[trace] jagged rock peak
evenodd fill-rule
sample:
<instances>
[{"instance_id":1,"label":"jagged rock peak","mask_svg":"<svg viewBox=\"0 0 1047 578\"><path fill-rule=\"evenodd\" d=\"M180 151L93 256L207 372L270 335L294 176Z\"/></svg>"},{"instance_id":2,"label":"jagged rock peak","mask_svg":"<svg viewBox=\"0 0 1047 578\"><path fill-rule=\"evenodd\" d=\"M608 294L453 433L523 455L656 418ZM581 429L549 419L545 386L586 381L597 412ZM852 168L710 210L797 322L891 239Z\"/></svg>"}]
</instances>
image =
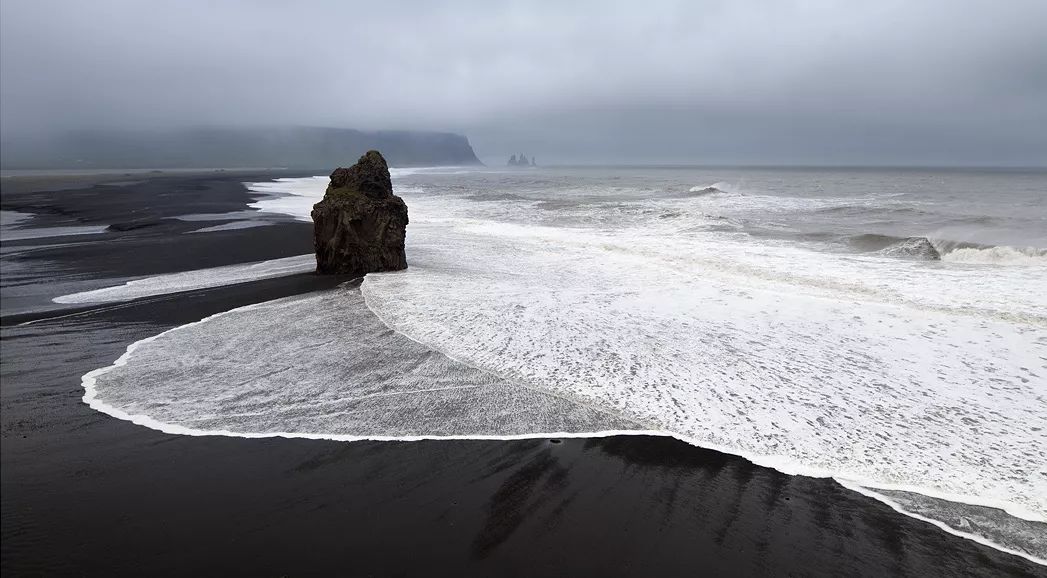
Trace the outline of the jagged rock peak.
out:
<instances>
[{"instance_id":1,"label":"jagged rock peak","mask_svg":"<svg viewBox=\"0 0 1047 578\"><path fill-rule=\"evenodd\" d=\"M334 188L343 188L362 192L370 196L379 198L393 195L391 180L387 163L381 153L375 150L371 150L360 157L356 164L349 168L338 168L332 172L329 189Z\"/></svg>"}]
</instances>

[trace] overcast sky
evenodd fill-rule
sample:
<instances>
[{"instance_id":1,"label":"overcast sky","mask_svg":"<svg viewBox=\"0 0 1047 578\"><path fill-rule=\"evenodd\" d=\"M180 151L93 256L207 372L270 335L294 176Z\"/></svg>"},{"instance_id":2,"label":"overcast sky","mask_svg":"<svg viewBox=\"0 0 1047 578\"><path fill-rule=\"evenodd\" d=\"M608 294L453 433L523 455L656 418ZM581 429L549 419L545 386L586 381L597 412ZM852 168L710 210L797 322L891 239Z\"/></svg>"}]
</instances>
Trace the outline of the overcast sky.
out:
<instances>
[{"instance_id":1,"label":"overcast sky","mask_svg":"<svg viewBox=\"0 0 1047 578\"><path fill-rule=\"evenodd\" d=\"M361 128L414 128L466 133L481 158L498 162L512 152L523 152L548 162L632 162L863 164L996 164L1047 165L1047 0L708 1L554 2L404 2L5 0L0 4L0 127L9 137L27 132L106 126L125 128L203 125L314 125Z\"/></svg>"}]
</instances>

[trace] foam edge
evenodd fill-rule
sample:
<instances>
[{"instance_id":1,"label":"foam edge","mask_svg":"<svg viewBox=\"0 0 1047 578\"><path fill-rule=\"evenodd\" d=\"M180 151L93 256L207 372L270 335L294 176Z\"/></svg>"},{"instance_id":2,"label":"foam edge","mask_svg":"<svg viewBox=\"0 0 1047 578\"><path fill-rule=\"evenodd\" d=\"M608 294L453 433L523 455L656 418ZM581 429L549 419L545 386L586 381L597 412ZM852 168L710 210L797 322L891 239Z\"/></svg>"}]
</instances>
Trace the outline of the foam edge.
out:
<instances>
[{"instance_id":1,"label":"foam edge","mask_svg":"<svg viewBox=\"0 0 1047 578\"><path fill-rule=\"evenodd\" d=\"M400 442L451 440L504 441L555 438L599 438L617 436L651 436L672 438L692 446L742 458L755 465L772 469L786 475L831 479L848 489L886 504L898 513L929 523L948 533L1012 555L1018 556L1037 564L1047 566L1047 559L997 544L979 536L958 531L943 523L903 509L897 502L872 489L905 491L954 502L1000 509L1014 517L1033 522L1047 522L1047 517L1011 502L996 502L977 497L952 494L926 488L841 477L841 472L803 465L783 456L755 454L708 442L703 442L661 429L603 430L587 432L539 432L505 435L482 434L460 435L417 435L401 436L334 434L299 432L236 432L229 430L202 430L163 422L142 414L132 414L112 406L98 398L97 378L115 369L126 365L136 349L173 332L202 324L225 315L258 308L271 302L260 302L220 312L191 323L180 325L128 345L125 352L110 365L90 371L82 376L81 381L85 392L82 399L92 409L115 418L168 434L197 437L214 436L254 439L274 438L319 440L348 442L361 441ZM364 290L364 303L390 330L468 366L475 367L440 350L411 338L390 325L371 308Z\"/></svg>"},{"instance_id":2,"label":"foam edge","mask_svg":"<svg viewBox=\"0 0 1047 578\"><path fill-rule=\"evenodd\" d=\"M997 544L978 535L959 531L943 522L915 513L907 511L896 501L888 497L873 491L867 487L859 485L844 479L834 477L833 479L842 486L848 489L881 502L901 514L933 525L945 532L952 535L970 540L993 549L1023 558L1037 564L1047 566L1047 559L1040 558L1027 552L1010 548Z\"/></svg>"}]
</instances>

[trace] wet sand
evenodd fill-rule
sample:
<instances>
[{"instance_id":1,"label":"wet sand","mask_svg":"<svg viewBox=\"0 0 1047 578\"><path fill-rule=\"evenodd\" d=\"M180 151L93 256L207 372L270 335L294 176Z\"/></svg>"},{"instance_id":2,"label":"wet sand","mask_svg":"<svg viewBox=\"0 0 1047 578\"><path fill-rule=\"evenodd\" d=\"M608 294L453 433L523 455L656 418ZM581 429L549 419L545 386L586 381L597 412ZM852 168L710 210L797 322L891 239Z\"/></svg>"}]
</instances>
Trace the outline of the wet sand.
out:
<instances>
[{"instance_id":1,"label":"wet sand","mask_svg":"<svg viewBox=\"0 0 1047 578\"><path fill-rule=\"evenodd\" d=\"M136 175L137 183L98 186L96 180L54 194L0 180L1 208L44 215L28 223L35 227L129 223L145 225L93 235L4 242L0 436L2 443L2 570L15 575L521 575L671 576L676 575L1047 575L1043 567L948 534L826 480L784 475L735 457L664 438L631 436L597 439L495 441L355 442L179 436L165 434L97 413L82 403L81 374L112 362L133 341L238 306L334 286L348 280L306 274L138 300L132 303L57 310L46 302L68 286L296 255L311 251L310 225L283 220L258 228L183 234L215 223L172 220L178 214L239 212L251 197L239 182L272 175Z\"/></svg>"}]
</instances>

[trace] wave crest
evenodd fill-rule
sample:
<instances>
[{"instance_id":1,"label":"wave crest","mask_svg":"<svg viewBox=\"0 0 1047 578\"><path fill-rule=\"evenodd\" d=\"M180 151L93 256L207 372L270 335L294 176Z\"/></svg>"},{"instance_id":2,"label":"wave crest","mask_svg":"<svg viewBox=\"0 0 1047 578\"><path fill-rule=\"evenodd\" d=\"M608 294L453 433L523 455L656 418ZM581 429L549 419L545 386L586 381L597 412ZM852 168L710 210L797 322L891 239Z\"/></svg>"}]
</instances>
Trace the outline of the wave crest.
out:
<instances>
[{"instance_id":1,"label":"wave crest","mask_svg":"<svg viewBox=\"0 0 1047 578\"><path fill-rule=\"evenodd\" d=\"M693 186L688 189L688 196L699 196L714 195L718 194L722 195L727 194L738 194L737 192L729 189L729 185L724 182L717 182L710 185L701 185Z\"/></svg>"},{"instance_id":2,"label":"wave crest","mask_svg":"<svg viewBox=\"0 0 1047 578\"><path fill-rule=\"evenodd\" d=\"M1021 248L1008 246L979 247L960 247L943 253L941 259L945 262L975 264L1004 265L1047 265L1047 249L1040 249L1032 247Z\"/></svg>"}]
</instances>

